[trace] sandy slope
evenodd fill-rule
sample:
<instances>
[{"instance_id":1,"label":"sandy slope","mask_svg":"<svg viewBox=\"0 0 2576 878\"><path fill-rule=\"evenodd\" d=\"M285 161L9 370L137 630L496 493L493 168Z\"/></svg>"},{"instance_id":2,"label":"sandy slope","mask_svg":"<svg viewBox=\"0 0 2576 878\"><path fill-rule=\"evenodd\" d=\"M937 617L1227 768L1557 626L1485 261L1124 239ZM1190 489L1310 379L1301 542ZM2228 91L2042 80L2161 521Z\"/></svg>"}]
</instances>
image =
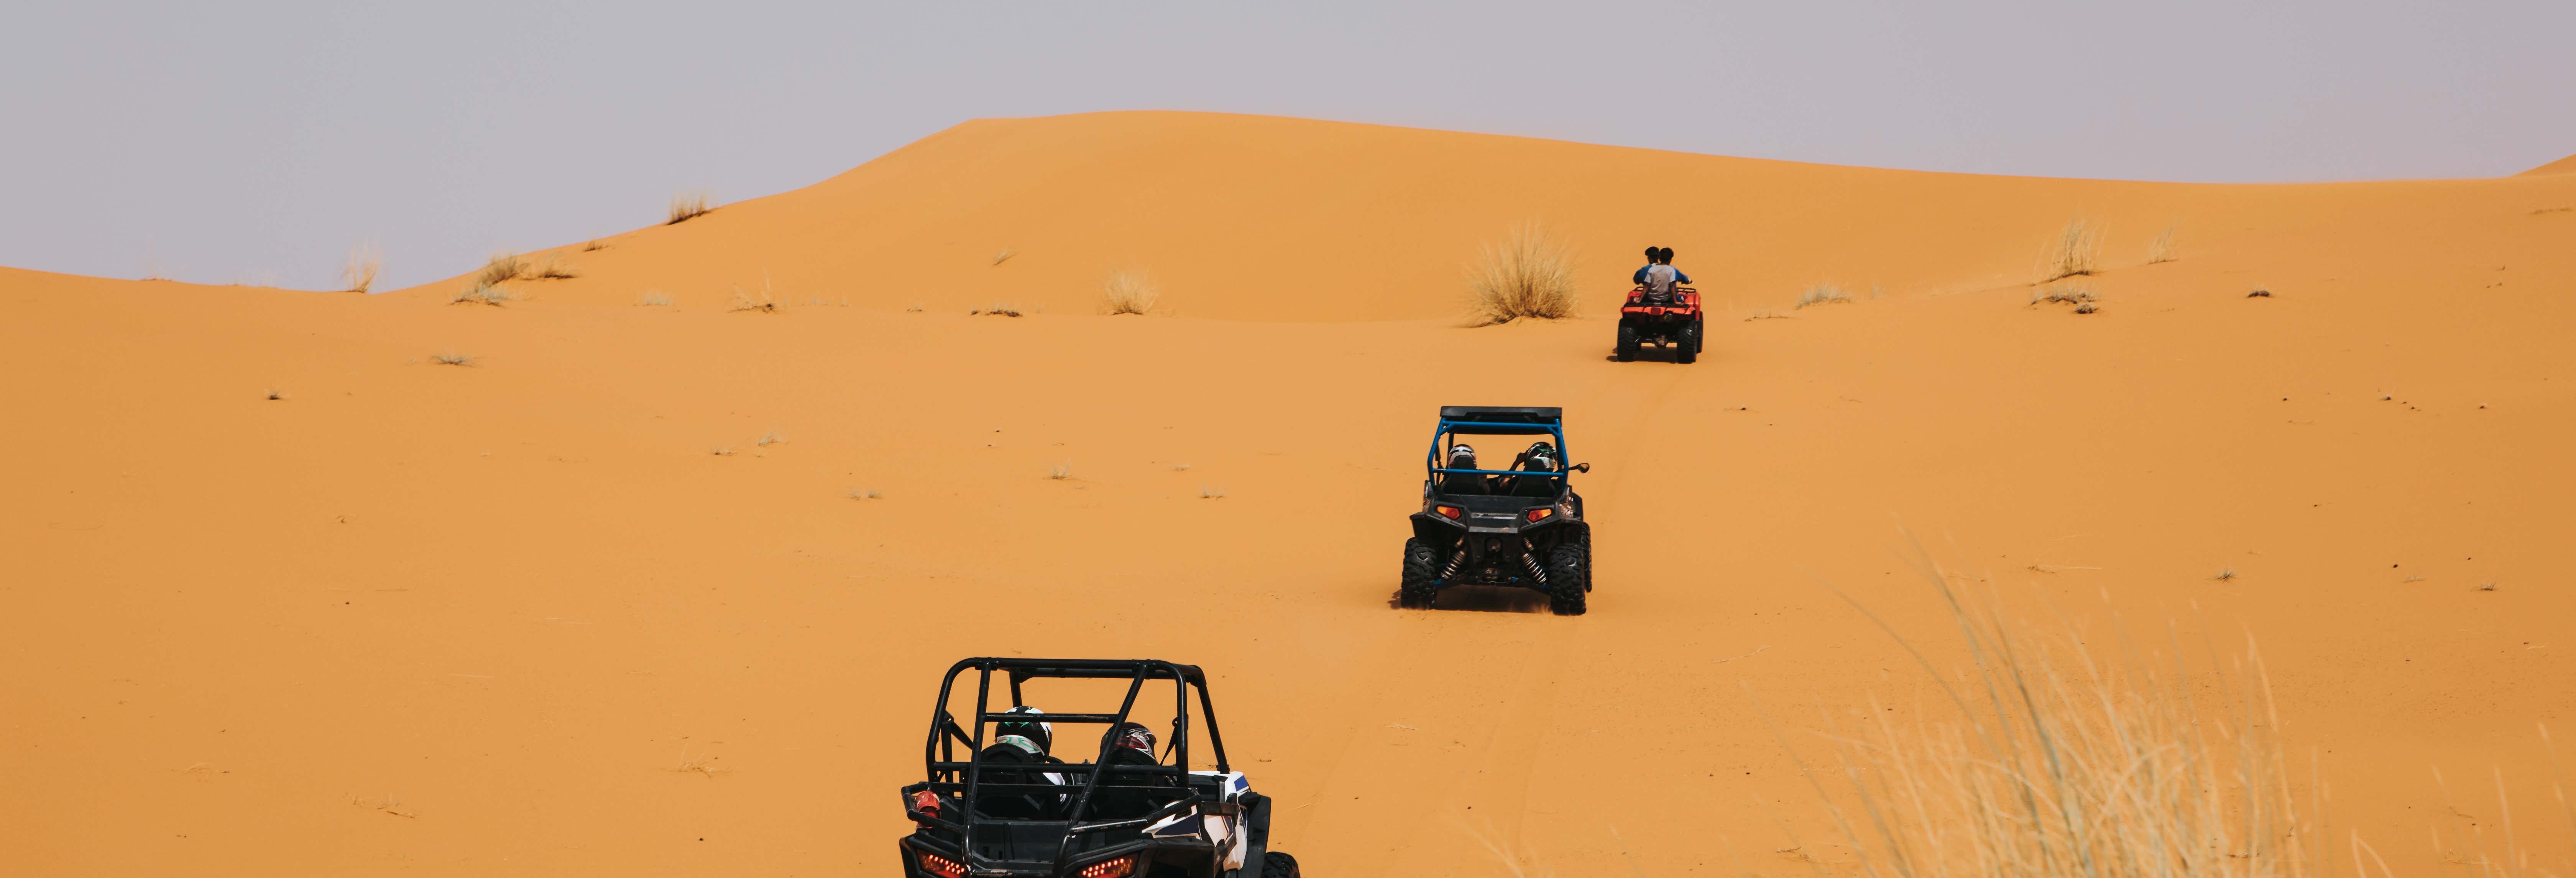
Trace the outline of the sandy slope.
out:
<instances>
[{"instance_id":1,"label":"sandy slope","mask_svg":"<svg viewBox=\"0 0 2576 878\"><path fill-rule=\"evenodd\" d=\"M2576 155L2573 155L2521 172L2520 176L2569 173L2576 172Z\"/></svg>"},{"instance_id":2,"label":"sandy slope","mask_svg":"<svg viewBox=\"0 0 2576 878\"><path fill-rule=\"evenodd\" d=\"M1279 840L1322 876L1498 874L1478 832L1563 874L1804 874L1786 831L1829 862L1843 858L1747 690L1803 741L1816 709L1912 703L1921 677L1827 583L1936 645L1944 624L1898 559L1907 527L1945 561L2099 618L2104 594L2143 627L2261 643L2289 735L2333 782L2329 818L2431 875L2441 767L2463 812L2490 821L2499 765L2537 862L2567 874L2533 723L2576 729L2567 559L2575 358L2576 176L2304 186L2182 186L1911 174L1248 117L1115 114L965 124L820 185L567 254L587 272L506 307L444 305L452 282L383 297L134 283L0 270L8 502L0 507L0 858L20 874L886 874L935 672L963 654L1161 655L1211 668L1232 751L1284 805ZM1565 404L1600 537L1594 613L1557 619L1490 596L1441 613L1387 607L1432 406L1460 402ZM1607 319L1473 329L1455 325L1456 268L1482 239L1538 214L1576 239L1605 300L1621 287L1629 249L1669 243L1727 310L1700 365L1607 362ZM2026 305L2036 241L2075 211L2113 222L2100 314ZM1179 316L1095 317L1088 285L1124 262L1162 273ZM1885 297L1743 321L1825 277L1884 285ZM791 303L779 313L725 313L717 292L766 268ZM2183 260L2142 267L2144 240L2179 220ZM1029 318L966 317L964 306L999 297L1048 308ZM679 308L624 307L648 286L679 297ZM1678 197L1638 207L1659 176Z\"/></svg>"}]
</instances>

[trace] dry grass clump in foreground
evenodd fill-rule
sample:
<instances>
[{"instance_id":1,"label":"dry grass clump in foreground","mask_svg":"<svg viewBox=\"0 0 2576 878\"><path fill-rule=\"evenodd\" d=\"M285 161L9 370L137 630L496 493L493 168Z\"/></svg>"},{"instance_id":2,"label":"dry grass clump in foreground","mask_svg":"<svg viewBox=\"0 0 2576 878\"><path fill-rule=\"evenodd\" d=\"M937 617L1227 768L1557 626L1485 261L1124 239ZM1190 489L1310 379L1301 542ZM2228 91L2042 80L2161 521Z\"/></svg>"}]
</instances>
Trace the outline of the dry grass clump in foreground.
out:
<instances>
[{"instance_id":1,"label":"dry grass clump in foreground","mask_svg":"<svg viewBox=\"0 0 2576 878\"><path fill-rule=\"evenodd\" d=\"M526 276L532 279L572 279L580 276L578 270L561 262L559 256L549 255L540 263L527 270Z\"/></svg>"},{"instance_id":2,"label":"dry grass clump in foreground","mask_svg":"<svg viewBox=\"0 0 2576 878\"><path fill-rule=\"evenodd\" d=\"M2083 284L2067 284L2053 288L2034 290L2031 300L2032 305L2047 303L2074 304L2076 314L2091 314L2098 310L2096 293L2091 287Z\"/></svg>"},{"instance_id":3,"label":"dry grass clump in foreground","mask_svg":"<svg viewBox=\"0 0 2576 878\"><path fill-rule=\"evenodd\" d=\"M978 308L970 308L969 316L1003 316L1016 318L1024 315L1017 305L996 303Z\"/></svg>"},{"instance_id":4,"label":"dry grass clump in foreground","mask_svg":"<svg viewBox=\"0 0 2576 878\"><path fill-rule=\"evenodd\" d=\"M708 213L714 210L709 192L701 191L682 193L674 196L670 204L666 224L676 224Z\"/></svg>"},{"instance_id":5,"label":"dry grass clump in foreground","mask_svg":"<svg viewBox=\"0 0 2576 878\"><path fill-rule=\"evenodd\" d=\"M1946 673L1905 642L1932 679L1933 704L1899 713L1872 702L1867 718L1845 727L1831 712L1824 716L1834 761L1806 772L1869 875L1917 878L2288 878L2325 870L2311 859L2327 853L2291 795L2268 678L2250 640L2235 673L2187 680L2176 655L2152 655L2122 637L2103 638L2070 622L2037 626L2001 611L1989 584L1966 581L1970 594L1952 588L1952 577L1924 558L1916 564L1946 603L1973 667ZM2116 643L2116 655L2098 655L2087 644ZM2212 681L2220 697L2196 702Z\"/></svg>"},{"instance_id":6,"label":"dry grass clump in foreground","mask_svg":"<svg viewBox=\"0 0 2576 878\"><path fill-rule=\"evenodd\" d=\"M2095 274L2099 269L2099 252L2104 230L2101 226L2079 217L2069 220L2043 251L2038 273L2039 282L2043 283L2071 276Z\"/></svg>"},{"instance_id":7,"label":"dry grass clump in foreground","mask_svg":"<svg viewBox=\"0 0 2576 878\"><path fill-rule=\"evenodd\" d=\"M1577 297L1571 248L1553 240L1542 226L1532 222L1514 230L1503 244L1482 246L1479 260L1469 268L1470 314L1486 326L1521 318L1562 319L1573 315Z\"/></svg>"},{"instance_id":8,"label":"dry grass clump in foreground","mask_svg":"<svg viewBox=\"0 0 2576 878\"><path fill-rule=\"evenodd\" d=\"M363 294L368 293L377 277L381 266L381 253L373 244L351 250L342 278L345 291Z\"/></svg>"},{"instance_id":9,"label":"dry grass clump in foreground","mask_svg":"<svg viewBox=\"0 0 2576 878\"><path fill-rule=\"evenodd\" d=\"M1795 307L1804 308L1813 305L1833 303L1849 303L1853 300L1851 295L1838 285L1830 283L1821 283L1809 286L1795 302Z\"/></svg>"},{"instance_id":10,"label":"dry grass clump in foreground","mask_svg":"<svg viewBox=\"0 0 2576 878\"><path fill-rule=\"evenodd\" d=\"M1133 314L1144 315L1158 302L1161 290L1149 274L1141 270L1122 269L1112 272L1102 283L1102 292L1109 315Z\"/></svg>"},{"instance_id":11,"label":"dry grass clump in foreground","mask_svg":"<svg viewBox=\"0 0 2576 878\"><path fill-rule=\"evenodd\" d=\"M735 312L750 311L765 313L776 313L780 307L774 298L767 280L756 297L742 289L738 284L731 288L732 306L727 310Z\"/></svg>"}]
</instances>

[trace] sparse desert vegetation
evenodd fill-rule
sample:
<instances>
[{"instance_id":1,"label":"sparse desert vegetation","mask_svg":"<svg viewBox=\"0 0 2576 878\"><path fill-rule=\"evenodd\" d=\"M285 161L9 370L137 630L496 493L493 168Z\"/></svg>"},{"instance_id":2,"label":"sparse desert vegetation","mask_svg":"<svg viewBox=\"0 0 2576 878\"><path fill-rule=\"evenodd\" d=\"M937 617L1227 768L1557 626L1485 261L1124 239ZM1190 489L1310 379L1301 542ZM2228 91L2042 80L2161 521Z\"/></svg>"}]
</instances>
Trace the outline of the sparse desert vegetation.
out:
<instances>
[{"instance_id":1,"label":"sparse desert vegetation","mask_svg":"<svg viewBox=\"0 0 2576 878\"><path fill-rule=\"evenodd\" d=\"M735 312L745 312L776 313L780 307L773 297L768 284L765 280L762 288L756 295L743 289L737 284L731 288L731 307L727 310Z\"/></svg>"},{"instance_id":2,"label":"sparse desert vegetation","mask_svg":"<svg viewBox=\"0 0 2576 878\"><path fill-rule=\"evenodd\" d=\"M2070 283L2034 290L2030 301L2031 305L2048 304L2072 304L2076 306L2076 314L2090 314L2097 310L2097 295L2091 286L2079 283Z\"/></svg>"},{"instance_id":3,"label":"sparse desert vegetation","mask_svg":"<svg viewBox=\"0 0 2576 878\"><path fill-rule=\"evenodd\" d=\"M1853 301L1852 296L1839 285L1831 283L1820 283L1809 286L1795 301L1795 308L1805 308L1813 305L1837 303L1849 303Z\"/></svg>"},{"instance_id":4,"label":"sparse desert vegetation","mask_svg":"<svg viewBox=\"0 0 2576 878\"><path fill-rule=\"evenodd\" d=\"M970 308L969 316L1001 316L1017 318L1024 315L1017 305L995 303L977 308Z\"/></svg>"},{"instance_id":5,"label":"sparse desert vegetation","mask_svg":"<svg viewBox=\"0 0 2576 878\"><path fill-rule=\"evenodd\" d=\"M691 192L684 192L674 196L671 201L665 225L676 224L708 213L713 210L711 193L703 190Z\"/></svg>"},{"instance_id":6,"label":"sparse desert vegetation","mask_svg":"<svg viewBox=\"0 0 2576 878\"><path fill-rule=\"evenodd\" d=\"M1553 239L1544 227L1534 221L1512 230L1502 244L1484 246L1468 273L1470 314L1484 325L1499 324L1522 318L1561 319L1573 315L1578 298L1571 248Z\"/></svg>"},{"instance_id":7,"label":"sparse desert vegetation","mask_svg":"<svg viewBox=\"0 0 2576 878\"><path fill-rule=\"evenodd\" d=\"M503 305L516 296L506 288L477 280L457 292L451 299L451 304L481 304L495 306Z\"/></svg>"},{"instance_id":8,"label":"sparse desert vegetation","mask_svg":"<svg viewBox=\"0 0 2576 878\"><path fill-rule=\"evenodd\" d=\"M1799 759L1865 874L1997 878L2060 878L2064 876L2209 876L2213 878L2285 878L2307 874L2323 841L2291 792L2291 776L2263 664L2250 642L2230 675L2217 668L2185 673L2181 658L2127 642L2112 656L2093 651L2102 636L2068 621L2042 626L2010 616L1987 582L1962 578L1918 560L1919 571L1939 592L1974 667L1939 669L1907 643L1926 674L1926 697L1901 710L1871 701L1865 719L1847 725L1822 712L1830 761L1812 766ZM2217 698L2192 694L2210 686Z\"/></svg>"},{"instance_id":9,"label":"sparse desert vegetation","mask_svg":"<svg viewBox=\"0 0 2576 878\"><path fill-rule=\"evenodd\" d=\"M991 259L991 266L998 266L1007 261L1016 255L1016 249L1005 247L994 254Z\"/></svg>"},{"instance_id":10,"label":"sparse desert vegetation","mask_svg":"<svg viewBox=\"0 0 2576 878\"><path fill-rule=\"evenodd\" d=\"M667 294L657 290L647 290L639 295L636 305L643 306L651 306L664 307L674 305L673 299Z\"/></svg>"},{"instance_id":11,"label":"sparse desert vegetation","mask_svg":"<svg viewBox=\"0 0 2576 878\"><path fill-rule=\"evenodd\" d=\"M769 430L756 440L756 445L760 447L766 447L770 445L783 443L788 440L777 430Z\"/></svg>"},{"instance_id":12,"label":"sparse desert vegetation","mask_svg":"<svg viewBox=\"0 0 2576 878\"><path fill-rule=\"evenodd\" d=\"M470 356L452 351L431 355L430 362L434 364L458 366L471 366L475 363Z\"/></svg>"},{"instance_id":13,"label":"sparse desert vegetation","mask_svg":"<svg viewBox=\"0 0 2576 878\"><path fill-rule=\"evenodd\" d=\"M2044 248L2038 271L2038 282L2046 283L2067 277L2095 274L2099 269L2099 252L2104 231L2100 225L2079 217L2069 220Z\"/></svg>"},{"instance_id":14,"label":"sparse desert vegetation","mask_svg":"<svg viewBox=\"0 0 2576 878\"><path fill-rule=\"evenodd\" d=\"M489 286L522 277L526 273L528 265L521 255L515 252L505 251L494 254L487 263L475 276L474 283L485 286Z\"/></svg>"},{"instance_id":15,"label":"sparse desert vegetation","mask_svg":"<svg viewBox=\"0 0 2576 878\"><path fill-rule=\"evenodd\" d=\"M883 496L880 491L874 489L852 488L844 492L845 499L860 500L868 500L879 499Z\"/></svg>"},{"instance_id":16,"label":"sparse desert vegetation","mask_svg":"<svg viewBox=\"0 0 2576 878\"><path fill-rule=\"evenodd\" d=\"M373 245L365 245L352 250L342 273L344 291L365 294L369 292L377 277L381 267L381 251Z\"/></svg>"},{"instance_id":17,"label":"sparse desert vegetation","mask_svg":"<svg viewBox=\"0 0 2576 878\"><path fill-rule=\"evenodd\" d=\"M2176 225L2168 225L2150 243L2148 249L2147 264L2155 264L2179 260L2179 246L2176 239L2177 229Z\"/></svg>"},{"instance_id":18,"label":"sparse desert vegetation","mask_svg":"<svg viewBox=\"0 0 2576 878\"><path fill-rule=\"evenodd\" d=\"M1107 313L1113 315L1130 314L1143 315L1156 305L1161 293L1159 285L1143 270L1121 269L1113 272L1102 281L1102 292Z\"/></svg>"},{"instance_id":19,"label":"sparse desert vegetation","mask_svg":"<svg viewBox=\"0 0 2576 878\"><path fill-rule=\"evenodd\" d=\"M1228 494L1224 489L1205 485L1201 485L1199 497L1202 499L1222 499Z\"/></svg>"},{"instance_id":20,"label":"sparse desert vegetation","mask_svg":"<svg viewBox=\"0 0 2576 878\"><path fill-rule=\"evenodd\" d=\"M559 257L550 254L529 269L526 276L532 279L548 280L557 279L570 279L580 277L579 271L575 267L564 264Z\"/></svg>"},{"instance_id":21,"label":"sparse desert vegetation","mask_svg":"<svg viewBox=\"0 0 2576 878\"><path fill-rule=\"evenodd\" d=\"M1047 478L1051 480L1065 480L1070 478L1071 471L1069 462L1053 464L1049 467Z\"/></svg>"}]
</instances>

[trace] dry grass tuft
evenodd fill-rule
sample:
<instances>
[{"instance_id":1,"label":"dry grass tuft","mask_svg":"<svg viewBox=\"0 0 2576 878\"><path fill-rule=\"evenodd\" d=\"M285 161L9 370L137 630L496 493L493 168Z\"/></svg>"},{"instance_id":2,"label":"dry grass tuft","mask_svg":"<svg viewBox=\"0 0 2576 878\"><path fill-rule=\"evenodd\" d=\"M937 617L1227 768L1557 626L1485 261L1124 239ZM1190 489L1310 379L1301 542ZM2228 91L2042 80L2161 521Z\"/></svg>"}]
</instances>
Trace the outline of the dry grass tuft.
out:
<instances>
[{"instance_id":1,"label":"dry grass tuft","mask_svg":"<svg viewBox=\"0 0 2576 878\"><path fill-rule=\"evenodd\" d=\"M904 310L908 313L919 313L925 310L923 303L916 302L909 306Z\"/></svg>"},{"instance_id":2,"label":"dry grass tuft","mask_svg":"<svg viewBox=\"0 0 2576 878\"><path fill-rule=\"evenodd\" d=\"M507 289L478 280L457 292L451 299L451 304L484 304L498 307L516 296Z\"/></svg>"},{"instance_id":3,"label":"dry grass tuft","mask_svg":"<svg viewBox=\"0 0 2576 878\"><path fill-rule=\"evenodd\" d=\"M700 190L693 192L685 192L674 196L670 203L666 225L679 223L711 212L714 208L711 202L711 195L706 191Z\"/></svg>"},{"instance_id":4,"label":"dry grass tuft","mask_svg":"<svg viewBox=\"0 0 2576 878\"><path fill-rule=\"evenodd\" d=\"M460 366L473 366L473 361L471 357L457 352L451 351L434 355L430 359L433 364Z\"/></svg>"},{"instance_id":5,"label":"dry grass tuft","mask_svg":"<svg viewBox=\"0 0 2576 878\"><path fill-rule=\"evenodd\" d=\"M637 302L638 306L670 306L674 304L673 300L668 294L655 290L648 290L640 294Z\"/></svg>"},{"instance_id":6,"label":"dry grass tuft","mask_svg":"<svg viewBox=\"0 0 2576 878\"><path fill-rule=\"evenodd\" d=\"M1049 469L1047 478L1051 480L1065 480L1070 478L1070 466L1067 462L1052 465Z\"/></svg>"},{"instance_id":7,"label":"dry grass tuft","mask_svg":"<svg viewBox=\"0 0 2576 878\"><path fill-rule=\"evenodd\" d=\"M2221 570L2212 577L2215 581L2231 581L2240 575L2231 567L2228 567Z\"/></svg>"},{"instance_id":8,"label":"dry grass tuft","mask_svg":"<svg viewBox=\"0 0 2576 878\"><path fill-rule=\"evenodd\" d=\"M996 303L979 308L970 308L970 316L982 315L987 316L1001 316L1017 318L1024 315L1017 305L1009 305Z\"/></svg>"},{"instance_id":9,"label":"dry grass tuft","mask_svg":"<svg viewBox=\"0 0 2576 878\"><path fill-rule=\"evenodd\" d=\"M1854 300L1849 293L1838 285L1830 283L1819 283L1810 286L1796 299L1795 307L1800 309L1813 305L1833 303L1849 303Z\"/></svg>"},{"instance_id":10,"label":"dry grass tuft","mask_svg":"<svg viewBox=\"0 0 2576 878\"><path fill-rule=\"evenodd\" d=\"M863 489L853 488L845 492L844 498L855 500L868 500L879 499L883 496L880 491L873 489Z\"/></svg>"},{"instance_id":11,"label":"dry grass tuft","mask_svg":"<svg viewBox=\"0 0 2576 878\"><path fill-rule=\"evenodd\" d=\"M2066 277L2095 274L2099 269L2099 252L2104 231L2103 227L2079 217L2069 220L2044 249L2038 269L2038 280L2043 283Z\"/></svg>"},{"instance_id":12,"label":"dry grass tuft","mask_svg":"<svg viewBox=\"0 0 2576 878\"><path fill-rule=\"evenodd\" d=\"M2247 294L2247 298L2267 298L2273 295L2268 289L2255 289Z\"/></svg>"},{"instance_id":13,"label":"dry grass tuft","mask_svg":"<svg viewBox=\"0 0 2576 878\"><path fill-rule=\"evenodd\" d=\"M714 456L733 456L736 452L731 446L715 446L710 449L710 453Z\"/></svg>"},{"instance_id":14,"label":"dry grass tuft","mask_svg":"<svg viewBox=\"0 0 2576 878\"><path fill-rule=\"evenodd\" d=\"M1945 600L1973 667L1944 671L1906 642L1928 675L1930 703L1898 712L1872 701L1865 718L1852 723L1833 711L1822 716L1835 763L1807 771L1829 813L1861 861L1860 874L1917 878L2148 878L2290 878L2307 874L2322 841L2295 808L2268 678L2250 641L2235 680L2226 673L2186 674L2177 655L2151 655L2123 637L2104 638L2071 622L2040 626L2005 615L1987 583L1980 594L1953 590L1950 576L1926 559L1917 566ZM2087 644L2116 643L2117 655L2096 655Z\"/></svg>"},{"instance_id":15,"label":"dry grass tuft","mask_svg":"<svg viewBox=\"0 0 2576 878\"><path fill-rule=\"evenodd\" d=\"M475 283L487 286L519 278L527 272L527 264L518 253L505 251L493 255L476 275Z\"/></svg>"},{"instance_id":16,"label":"dry grass tuft","mask_svg":"<svg viewBox=\"0 0 2576 878\"><path fill-rule=\"evenodd\" d=\"M1544 228L1534 221L1512 231L1503 244L1482 246L1479 260L1467 270L1471 314L1483 325L1499 324L1522 318L1562 319L1573 315L1578 297L1571 248L1552 239Z\"/></svg>"},{"instance_id":17,"label":"dry grass tuft","mask_svg":"<svg viewBox=\"0 0 2576 878\"><path fill-rule=\"evenodd\" d=\"M265 394L265 399L271 401L282 401L288 398L281 390L271 389Z\"/></svg>"},{"instance_id":18,"label":"dry grass tuft","mask_svg":"<svg viewBox=\"0 0 2576 878\"><path fill-rule=\"evenodd\" d=\"M2034 290L2029 304L2036 305L2045 303L2076 304L2080 308L2097 302L2097 295L2090 286L2083 284L2066 284L2055 287Z\"/></svg>"},{"instance_id":19,"label":"dry grass tuft","mask_svg":"<svg viewBox=\"0 0 2576 878\"><path fill-rule=\"evenodd\" d=\"M732 306L727 310L733 312L746 312L777 313L780 307L772 295L768 283L764 280L764 285L756 297L743 289L737 284L732 286L731 293Z\"/></svg>"},{"instance_id":20,"label":"dry grass tuft","mask_svg":"<svg viewBox=\"0 0 2576 878\"><path fill-rule=\"evenodd\" d=\"M1112 272L1102 283L1102 290L1109 315L1131 314L1144 315L1159 301L1160 288L1147 272L1123 269Z\"/></svg>"},{"instance_id":21,"label":"dry grass tuft","mask_svg":"<svg viewBox=\"0 0 2576 878\"><path fill-rule=\"evenodd\" d=\"M755 443L760 447L766 447L773 444L780 444L787 441L781 433L775 430L765 432Z\"/></svg>"},{"instance_id":22,"label":"dry grass tuft","mask_svg":"<svg viewBox=\"0 0 2576 878\"><path fill-rule=\"evenodd\" d=\"M364 294L369 292L378 275L381 265L381 254L379 249L372 245L366 245L351 250L342 277L345 291Z\"/></svg>"},{"instance_id":23,"label":"dry grass tuft","mask_svg":"<svg viewBox=\"0 0 2576 878\"><path fill-rule=\"evenodd\" d=\"M546 280L553 279L570 279L580 277L579 272L576 268L563 264L557 256L549 255L528 270L525 276L534 279Z\"/></svg>"},{"instance_id":24,"label":"dry grass tuft","mask_svg":"<svg viewBox=\"0 0 2576 878\"><path fill-rule=\"evenodd\" d=\"M2147 264L2155 264L2179 260L2179 249L2175 238L2177 230L2175 225L2169 225L2149 244Z\"/></svg>"},{"instance_id":25,"label":"dry grass tuft","mask_svg":"<svg viewBox=\"0 0 2576 878\"><path fill-rule=\"evenodd\" d=\"M1200 499L1221 499L1227 496L1227 492L1221 488L1202 485L1200 491Z\"/></svg>"},{"instance_id":26,"label":"dry grass tuft","mask_svg":"<svg viewBox=\"0 0 2576 878\"><path fill-rule=\"evenodd\" d=\"M996 252L991 259L991 265L998 266L1016 255L1016 249L1006 247Z\"/></svg>"},{"instance_id":27,"label":"dry grass tuft","mask_svg":"<svg viewBox=\"0 0 2576 878\"><path fill-rule=\"evenodd\" d=\"M586 242L584 246L581 248L583 252L591 252L606 249L610 246L602 241L597 239L593 239Z\"/></svg>"}]
</instances>

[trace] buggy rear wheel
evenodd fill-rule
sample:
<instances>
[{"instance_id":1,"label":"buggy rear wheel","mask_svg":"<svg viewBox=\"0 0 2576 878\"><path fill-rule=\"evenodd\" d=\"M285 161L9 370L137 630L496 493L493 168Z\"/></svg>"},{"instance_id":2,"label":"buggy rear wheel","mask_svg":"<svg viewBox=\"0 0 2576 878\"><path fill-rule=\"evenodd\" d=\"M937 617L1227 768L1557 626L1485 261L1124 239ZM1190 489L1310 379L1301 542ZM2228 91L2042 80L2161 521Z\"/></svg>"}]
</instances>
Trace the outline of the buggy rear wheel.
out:
<instances>
[{"instance_id":1,"label":"buggy rear wheel","mask_svg":"<svg viewBox=\"0 0 2576 878\"><path fill-rule=\"evenodd\" d=\"M1260 878L1299 878L1299 867L1294 857L1285 853L1272 851L1264 854L1260 867Z\"/></svg>"},{"instance_id":2,"label":"buggy rear wheel","mask_svg":"<svg viewBox=\"0 0 2576 878\"><path fill-rule=\"evenodd\" d=\"M1673 348L1676 362L1683 364L1694 363L1700 348L1700 325L1698 321L1693 321L1683 325L1677 330L1675 343Z\"/></svg>"},{"instance_id":3,"label":"buggy rear wheel","mask_svg":"<svg viewBox=\"0 0 2576 878\"><path fill-rule=\"evenodd\" d=\"M1632 362L1639 349L1640 343L1638 333L1634 327L1623 322L1617 329L1615 354L1618 362Z\"/></svg>"},{"instance_id":4,"label":"buggy rear wheel","mask_svg":"<svg viewBox=\"0 0 2576 878\"><path fill-rule=\"evenodd\" d=\"M1589 589L1589 554L1585 545L1575 542L1568 542L1559 545L1549 552L1547 567L1551 611L1558 615L1583 615L1587 610L1587 593Z\"/></svg>"},{"instance_id":5,"label":"buggy rear wheel","mask_svg":"<svg viewBox=\"0 0 2576 878\"><path fill-rule=\"evenodd\" d=\"M1431 609L1436 596L1435 577L1436 551L1419 537L1406 540L1398 603L1401 608Z\"/></svg>"}]
</instances>

